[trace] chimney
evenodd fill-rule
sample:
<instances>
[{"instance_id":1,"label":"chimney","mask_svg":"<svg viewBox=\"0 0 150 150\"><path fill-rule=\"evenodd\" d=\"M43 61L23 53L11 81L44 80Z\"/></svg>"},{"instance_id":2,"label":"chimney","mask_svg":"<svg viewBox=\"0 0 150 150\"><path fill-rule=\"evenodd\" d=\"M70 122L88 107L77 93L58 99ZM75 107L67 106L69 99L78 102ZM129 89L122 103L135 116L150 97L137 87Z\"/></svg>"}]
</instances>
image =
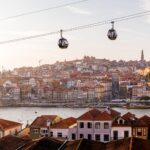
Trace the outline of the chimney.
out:
<instances>
[{"instance_id":1,"label":"chimney","mask_svg":"<svg viewBox=\"0 0 150 150\"><path fill-rule=\"evenodd\" d=\"M106 107L106 112L109 114L111 114L111 111L109 106Z\"/></svg>"},{"instance_id":2,"label":"chimney","mask_svg":"<svg viewBox=\"0 0 150 150\"><path fill-rule=\"evenodd\" d=\"M51 124L51 121L49 120L47 120L47 124L46 124L49 128Z\"/></svg>"}]
</instances>

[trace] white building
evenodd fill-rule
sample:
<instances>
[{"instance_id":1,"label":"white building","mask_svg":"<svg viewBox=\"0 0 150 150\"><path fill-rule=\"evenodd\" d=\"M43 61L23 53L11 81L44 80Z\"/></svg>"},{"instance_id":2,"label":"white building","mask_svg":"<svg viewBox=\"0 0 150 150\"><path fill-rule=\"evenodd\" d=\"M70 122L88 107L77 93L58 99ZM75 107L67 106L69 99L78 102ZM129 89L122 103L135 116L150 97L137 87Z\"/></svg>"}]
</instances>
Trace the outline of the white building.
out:
<instances>
[{"instance_id":1,"label":"white building","mask_svg":"<svg viewBox=\"0 0 150 150\"><path fill-rule=\"evenodd\" d=\"M66 138L70 140L75 140L77 135L76 136L77 132L76 123L76 119L72 117L69 117L69 118L61 120L61 121L51 126L50 130L51 136L55 137Z\"/></svg>"},{"instance_id":2,"label":"white building","mask_svg":"<svg viewBox=\"0 0 150 150\"><path fill-rule=\"evenodd\" d=\"M97 110L99 109L93 109L89 111L80 116L77 120L77 138L80 139L85 138L85 139L101 141L102 142L109 142L111 139L111 128L113 120L117 117L120 116L120 113L113 110L112 109L103 111L104 112Z\"/></svg>"}]
</instances>

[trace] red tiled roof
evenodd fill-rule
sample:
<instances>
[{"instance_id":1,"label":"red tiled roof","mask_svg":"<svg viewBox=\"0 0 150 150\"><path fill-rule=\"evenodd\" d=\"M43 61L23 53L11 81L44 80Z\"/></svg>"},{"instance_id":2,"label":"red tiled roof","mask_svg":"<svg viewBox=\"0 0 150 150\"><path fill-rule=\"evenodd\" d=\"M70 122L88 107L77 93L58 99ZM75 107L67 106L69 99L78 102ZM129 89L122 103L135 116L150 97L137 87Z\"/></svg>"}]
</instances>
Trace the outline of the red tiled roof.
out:
<instances>
[{"instance_id":1,"label":"red tiled roof","mask_svg":"<svg viewBox=\"0 0 150 150\"><path fill-rule=\"evenodd\" d=\"M98 109L93 109L85 113L78 118L78 120L94 120L95 117L101 113Z\"/></svg>"},{"instance_id":2,"label":"red tiled roof","mask_svg":"<svg viewBox=\"0 0 150 150\"><path fill-rule=\"evenodd\" d=\"M97 120L111 120L121 115L120 114L120 113L112 109L106 110L102 112L100 110L96 109L93 109L85 113L78 118L78 120L92 120L90 121Z\"/></svg>"},{"instance_id":3,"label":"red tiled roof","mask_svg":"<svg viewBox=\"0 0 150 150\"><path fill-rule=\"evenodd\" d=\"M18 148L23 146L31 142L31 140L29 139L25 139L10 135L9 135L7 136L6 136L0 139L0 150L14 150L18 149Z\"/></svg>"},{"instance_id":4,"label":"red tiled roof","mask_svg":"<svg viewBox=\"0 0 150 150\"><path fill-rule=\"evenodd\" d=\"M133 127L148 127L147 123L146 123L142 120L138 119L132 122Z\"/></svg>"},{"instance_id":5,"label":"red tiled roof","mask_svg":"<svg viewBox=\"0 0 150 150\"><path fill-rule=\"evenodd\" d=\"M115 120L112 124L112 127L131 127L131 125L132 125L130 120L127 119L127 120L122 117L120 117L116 119ZM118 119L123 119L124 121L125 122L121 124L119 123L118 125Z\"/></svg>"},{"instance_id":6,"label":"red tiled roof","mask_svg":"<svg viewBox=\"0 0 150 150\"><path fill-rule=\"evenodd\" d=\"M109 121L113 119L112 115L105 111L101 113L95 117L95 120L98 121Z\"/></svg>"},{"instance_id":7,"label":"red tiled roof","mask_svg":"<svg viewBox=\"0 0 150 150\"><path fill-rule=\"evenodd\" d=\"M140 118L139 119L143 121L150 126L150 117L146 115L145 115Z\"/></svg>"},{"instance_id":8,"label":"red tiled roof","mask_svg":"<svg viewBox=\"0 0 150 150\"><path fill-rule=\"evenodd\" d=\"M115 118L121 115L121 113L113 109L110 109L111 114L113 118Z\"/></svg>"},{"instance_id":9,"label":"red tiled roof","mask_svg":"<svg viewBox=\"0 0 150 150\"><path fill-rule=\"evenodd\" d=\"M0 128L3 130L5 130L19 126L22 126L22 124L20 123L8 120L0 119Z\"/></svg>"},{"instance_id":10,"label":"red tiled roof","mask_svg":"<svg viewBox=\"0 0 150 150\"><path fill-rule=\"evenodd\" d=\"M125 114L122 116L123 119L128 120L135 119L136 120L137 119L134 114L133 114L129 112Z\"/></svg>"},{"instance_id":11,"label":"red tiled roof","mask_svg":"<svg viewBox=\"0 0 150 150\"><path fill-rule=\"evenodd\" d=\"M72 125L76 123L76 119L72 117L69 117L69 118L61 120L60 122L56 123L55 124L51 126L51 128L64 129L68 128Z\"/></svg>"},{"instance_id":12,"label":"red tiled roof","mask_svg":"<svg viewBox=\"0 0 150 150\"><path fill-rule=\"evenodd\" d=\"M32 128L38 128L43 127L47 127L47 122L48 120L52 122L53 121L56 119L57 115L43 115L39 117L38 117L34 120L30 126Z\"/></svg>"}]
</instances>

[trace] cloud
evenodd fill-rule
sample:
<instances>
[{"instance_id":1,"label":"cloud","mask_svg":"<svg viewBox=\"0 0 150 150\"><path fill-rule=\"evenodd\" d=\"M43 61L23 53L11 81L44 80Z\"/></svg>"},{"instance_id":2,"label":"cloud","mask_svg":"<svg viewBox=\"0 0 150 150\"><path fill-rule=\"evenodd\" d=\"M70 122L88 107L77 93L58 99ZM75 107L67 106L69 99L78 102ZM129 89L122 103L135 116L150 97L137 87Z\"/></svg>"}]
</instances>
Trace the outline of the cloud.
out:
<instances>
[{"instance_id":1,"label":"cloud","mask_svg":"<svg viewBox=\"0 0 150 150\"><path fill-rule=\"evenodd\" d=\"M72 13L86 15L90 15L93 14L89 11L88 11L78 8L70 6L67 6L68 10L72 12Z\"/></svg>"},{"instance_id":2,"label":"cloud","mask_svg":"<svg viewBox=\"0 0 150 150\"><path fill-rule=\"evenodd\" d=\"M140 4L140 7L146 11L150 11L150 0L139 0ZM150 23L150 17L149 14L146 18L146 22Z\"/></svg>"}]
</instances>

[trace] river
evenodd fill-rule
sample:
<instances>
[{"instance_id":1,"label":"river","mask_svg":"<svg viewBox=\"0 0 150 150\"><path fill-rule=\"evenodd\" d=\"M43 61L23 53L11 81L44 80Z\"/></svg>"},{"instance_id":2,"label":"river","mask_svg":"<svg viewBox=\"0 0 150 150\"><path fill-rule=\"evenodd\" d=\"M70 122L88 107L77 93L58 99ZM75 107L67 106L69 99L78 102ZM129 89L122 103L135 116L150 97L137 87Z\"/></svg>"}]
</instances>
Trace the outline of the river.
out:
<instances>
[{"instance_id":1,"label":"river","mask_svg":"<svg viewBox=\"0 0 150 150\"><path fill-rule=\"evenodd\" d=\"M24 127L27 123L27 120L30 124L37 116L44 115L58 115L64 118L71 117L69 116L78 117L85 112L89 110L89 108L57 108L39 107L0 107L0 118L6 119L19 122L23 124ZM134 109L116 108L112 108L120 112L122 113L120 114L125 114L126 112L130 112L135 114L138 117L140 117L144 115L149 115L150 117L150 109Z\"/></svg>"}]
</instances>

